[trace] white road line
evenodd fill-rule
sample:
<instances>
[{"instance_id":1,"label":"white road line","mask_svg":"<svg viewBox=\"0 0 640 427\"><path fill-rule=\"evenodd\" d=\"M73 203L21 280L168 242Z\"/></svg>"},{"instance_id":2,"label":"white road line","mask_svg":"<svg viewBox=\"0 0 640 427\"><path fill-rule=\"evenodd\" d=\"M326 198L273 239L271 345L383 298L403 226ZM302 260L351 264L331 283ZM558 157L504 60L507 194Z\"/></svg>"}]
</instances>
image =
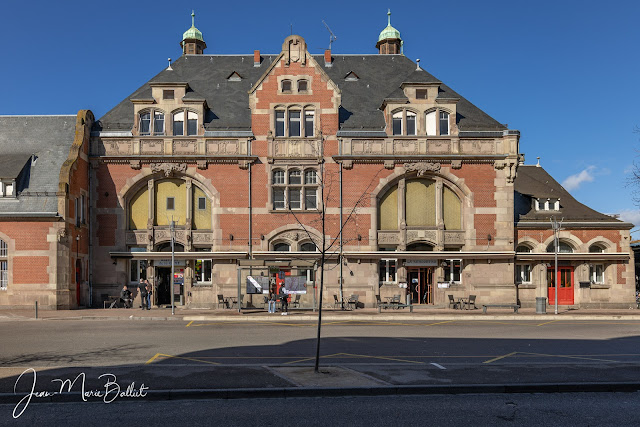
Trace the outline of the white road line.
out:
<instances>
[{"instance_id":1,"label":"white road line","mask_svg":"<svg viewBox=\"0 0 640 427\"><path fill-rule=\"evenodd\" d=\"M439 368L439 369L446 370L446 368L441 365L437 363L433 363L432 361L431 365L433 365Z\"/></svg>"}]
</instances>

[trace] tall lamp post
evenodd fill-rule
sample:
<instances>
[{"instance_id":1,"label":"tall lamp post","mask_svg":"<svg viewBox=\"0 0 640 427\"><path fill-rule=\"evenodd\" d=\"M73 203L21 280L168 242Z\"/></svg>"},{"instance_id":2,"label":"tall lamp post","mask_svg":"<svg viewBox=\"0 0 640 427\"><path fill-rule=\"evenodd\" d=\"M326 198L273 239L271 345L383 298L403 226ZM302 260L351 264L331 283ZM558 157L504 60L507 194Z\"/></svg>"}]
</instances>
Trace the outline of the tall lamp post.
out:
<instances>
[{"instance_id":1,"label":"tall lamp post","mask_svg":"<svg viewBox=\"0 0 640 427\"><path fill-rule=\"evenodd\" d=\"M561 228L562 219L559 224L554 216L551 220L551 223L554 234L554 259L555 263L554 270L554 282L555 310L555 314L558 315L558 293L559 285L558 264L559 236L559 232Z\"/></svg>"},{"instance_id":2,"label":"tall lamp post","mask_svg":"<svg viewBox=\"0 0 640 427\"><path fill-rule=\"evenodd\" d=\"M171 299L172 315L176 314L175 313L175 300L174 279L174 271L175 267L174 263L175 251L175 244L174 246L175 238L175 221L172 219L170 223L171 248L171 266L170 293Z\"/></svg>"}]
</instances>

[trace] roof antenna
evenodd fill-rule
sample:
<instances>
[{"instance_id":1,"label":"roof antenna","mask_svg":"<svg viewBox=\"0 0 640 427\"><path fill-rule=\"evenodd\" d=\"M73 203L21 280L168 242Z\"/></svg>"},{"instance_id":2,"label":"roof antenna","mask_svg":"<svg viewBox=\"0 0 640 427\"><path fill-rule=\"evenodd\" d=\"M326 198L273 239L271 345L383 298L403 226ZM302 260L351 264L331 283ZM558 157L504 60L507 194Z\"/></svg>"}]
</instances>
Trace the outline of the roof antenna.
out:
<instances>
[{"instance_id":1,"label":"roof antenna","mask_svg":"<svg viewBox=\"0 0 640 427\"><path fill-rule=\"evenodd\" d=\"M537 159L537 163L536 167L541 167L540 162L540 158L538 155Z\"/></svg>"},{"instance_id":2,"label":"roof antenna","mask_svg":"<svg viewBox=\"0 0 640 427\"><path fill-rule=\"evenodd\" d=\"M329 50L331 50L332 42L333 42L337 40L337 38L329 27L323 19L322 21L323 23L325 27L326 27L330 34Z\"/></svg>"},{"instance_id":3,"label":"roof antenna","mask_svg":"<svg viewBox=\"0 0 640 427\"><path fill-rule=\"evenodd\" d=\"M165 69L169 71L173 70L171 66L171 58L168 58L168 62L169 64L167 69Z\"/></svg>"},{"instance_id":4,"label":"roof antenna","mask_svg":"<svg viewBox=\"0 0 640 427\"><path fill-rule=\"evenodd\" d=\"M420 65L420 59L416 59L417 66L416 71L417 71L421 70Z\"/></svg>"},{"instance_id":5,"label":"roof antenna","mask_svg":"<svg viewBox=\"0 0 640 427\"><path fill-rule=\"evenodd\" d=\"M291 22L290 27L290 35L293 35L292 24Z\"/></svg>"}]
</instances>

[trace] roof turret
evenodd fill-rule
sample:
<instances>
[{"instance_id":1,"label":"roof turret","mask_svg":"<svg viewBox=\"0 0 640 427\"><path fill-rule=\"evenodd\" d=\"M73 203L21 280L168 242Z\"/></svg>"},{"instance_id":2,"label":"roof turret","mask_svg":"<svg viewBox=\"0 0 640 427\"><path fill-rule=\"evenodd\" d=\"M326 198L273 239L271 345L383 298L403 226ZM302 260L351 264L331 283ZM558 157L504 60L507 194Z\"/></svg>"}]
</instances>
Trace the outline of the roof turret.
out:
<instances>
[{"instance_id":1,"label":"roof turret","mask_svg":"<svg viewBox=\"0 0 640 427\"><path fill-rule=\"evenodd\" d=\"M387 39L399 39L401 40L400 32L392 26L391 27L390 20L391 13L389 8L387 15L388 15L388 24L386 28L382 30L382 31L379 36L378 43L379 43Z\"/></svg>"},{"instance_id":2,"label":"roof turret","mask_svg":"<svg viewBox=\"0 0 640 427\"><path fill-rule=\"evenodd\" d=\"M206 44L203 38L202 32L198 30L195 26L195 14L193 10L191 15L192 19L192 25L187 31L183 33L183 38L180 44L183 50L183 54L202 54L206 48Z\"/></svg>"}]
</instances>

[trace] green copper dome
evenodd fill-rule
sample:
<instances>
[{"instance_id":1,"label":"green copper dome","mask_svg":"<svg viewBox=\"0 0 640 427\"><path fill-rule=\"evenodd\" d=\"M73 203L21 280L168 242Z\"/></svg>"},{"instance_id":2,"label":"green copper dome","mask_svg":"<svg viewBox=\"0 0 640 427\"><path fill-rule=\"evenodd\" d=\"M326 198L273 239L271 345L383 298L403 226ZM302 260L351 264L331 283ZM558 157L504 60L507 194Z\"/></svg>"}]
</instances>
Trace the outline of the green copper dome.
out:
<instances>
[{"instance_id":1,"label":"green copper dome","mask_svg":"<svg viewBox=\"0 0 640 427\"><path fill-rule=\"evenodd\" d=\"M388 26L384 29L382 31L379 36L378 42L382 41L386 39L401 39L400 34L398 30L391 26L390 21L391 11L390 13L390 9L387 14L388 16Z\"/></svg>"},{"instance_id":2,"label":"green copper dome","mask_svg":"<svg viewBox=\"0 0 640 427\"><path fill-rule=\"evenodd\" d=\"M195 27L194 22L195 14L192 10L192 25L183 35L183 41L187 40L188 39L194 39L199 40L204 42L204 40L201 32Z\"/></svg>"}]
</instances>

